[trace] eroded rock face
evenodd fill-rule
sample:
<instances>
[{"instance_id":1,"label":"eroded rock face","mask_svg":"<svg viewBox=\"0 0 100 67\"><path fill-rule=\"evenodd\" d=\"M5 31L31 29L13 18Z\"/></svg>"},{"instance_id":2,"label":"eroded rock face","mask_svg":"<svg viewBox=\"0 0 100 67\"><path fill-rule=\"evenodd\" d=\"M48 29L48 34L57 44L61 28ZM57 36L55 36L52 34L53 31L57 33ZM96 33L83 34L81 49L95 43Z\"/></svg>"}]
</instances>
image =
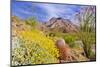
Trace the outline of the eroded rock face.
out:
<instances>
[{"instance_id":1,"label":"eroded rock face","mask_svg":"<svg viewBox=\"0 0 100 67\"><path fill-rule=\"evenodd\" d=\"M50 19L45 25L52 30L56 30L56 31L65 33L70 32L78 32L78 30L77 26L72 23L69 19L64 19L60 17L56 18L54 18L54 17Z\"/></svg>"}]
</instances>

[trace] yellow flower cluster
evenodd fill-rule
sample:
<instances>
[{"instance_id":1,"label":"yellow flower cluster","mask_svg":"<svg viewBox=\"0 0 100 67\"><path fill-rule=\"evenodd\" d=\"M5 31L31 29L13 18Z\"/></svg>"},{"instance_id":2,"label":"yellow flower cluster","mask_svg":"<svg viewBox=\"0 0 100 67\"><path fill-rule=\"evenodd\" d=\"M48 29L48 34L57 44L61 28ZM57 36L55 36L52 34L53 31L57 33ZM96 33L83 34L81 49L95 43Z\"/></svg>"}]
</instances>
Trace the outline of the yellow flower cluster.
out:
<instances>
[{"instance_id":1,"label":"yellow flower cluster","mask_svg":"<svg viewBox=\"0 0 100 67\"><path fill-rule=\"evenodd\" d=\"M59 52L55 45L54 41L51 39L47 37L43 34L43 32L36 30L29 30L27 31L20 31L19 37L20 43L17 43L21 46L19 48L15 48L13 52L14 52L13 55L13 65L18 65L19 63L19 65L34 64L40 64L55 63L59 63L58 56L59 58Z\"/></svg>"}]
</instances>

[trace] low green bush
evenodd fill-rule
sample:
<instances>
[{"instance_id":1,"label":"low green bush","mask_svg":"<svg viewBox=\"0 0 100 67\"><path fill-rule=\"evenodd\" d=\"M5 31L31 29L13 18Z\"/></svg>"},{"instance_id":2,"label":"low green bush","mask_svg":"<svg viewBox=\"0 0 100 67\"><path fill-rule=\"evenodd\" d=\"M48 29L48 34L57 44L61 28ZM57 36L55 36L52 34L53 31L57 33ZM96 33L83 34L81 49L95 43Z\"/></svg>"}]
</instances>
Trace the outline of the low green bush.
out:
<instances>
[{"instance_id":1,"label":"low green bush","mask_svg":"<svg viewBox=\"0 0 100 67\"><path fill-rule=\"evenodd\" d=\"M95 33L82 32L78 34L80 35L79 36L82 41L84 45L84 50L86 54L86 55L90 60L94 55L92 51L92 48L93 44L97 44L96 43L95 37L96 39L95 34Z\"/></svg>"},{"instance_id":2,"label":"low green bush","mask_svg":"<svg viewBox=\"0 0 100 67\"><path fill-rule=\"evenodd\" d=\"M77 42L78 38L78 37L74 35L68 34L63 37L66 43L68 43L71 48L72 46L72 48L76 46L75 43L76 40Z\"/></svg>"}]
</instances>

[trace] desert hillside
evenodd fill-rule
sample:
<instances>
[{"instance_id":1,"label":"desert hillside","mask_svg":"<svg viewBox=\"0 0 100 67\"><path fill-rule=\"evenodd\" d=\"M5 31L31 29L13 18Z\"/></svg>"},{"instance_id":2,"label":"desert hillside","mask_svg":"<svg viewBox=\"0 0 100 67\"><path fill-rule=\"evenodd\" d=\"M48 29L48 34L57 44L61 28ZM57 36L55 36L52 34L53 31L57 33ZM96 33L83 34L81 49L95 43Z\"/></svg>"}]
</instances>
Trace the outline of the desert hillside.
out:
<instances>
[{"instance_id":1,"label":"desert hillside","mask_svg":"<svg viewBox=\"0 0 100 67\"><path fill-rule=\"evenodd\" d=\"M68 44L71 50L72 50L72 54L78 59L76 60L71 61L73 62L88 61L95 58L94 54L93 56L92 54L91 58L89 58L84 54L86 54L84 50L84 42L80 39L80 35L78 33L79 31L76 25L72 24L70 20L66 20L62 18L50 18L52 19L48 20L48 23L41 23L36 20L33 18L25 20L21 20L19 17L15 16L13 16L12 19L12 64L15 65L19 65L34 64L38 64L55 63L61 63L59 57L60 57L59 50L55 44L57 40L61 39L62 37L65 41L67 45ZM95 34L91 33L89 35L93 36ZM95 48L92 48L92 50L94 50L93 54L94 52L95 54ZM86 34L85 32L83 35Z\"/></svg>"}]
</instances>

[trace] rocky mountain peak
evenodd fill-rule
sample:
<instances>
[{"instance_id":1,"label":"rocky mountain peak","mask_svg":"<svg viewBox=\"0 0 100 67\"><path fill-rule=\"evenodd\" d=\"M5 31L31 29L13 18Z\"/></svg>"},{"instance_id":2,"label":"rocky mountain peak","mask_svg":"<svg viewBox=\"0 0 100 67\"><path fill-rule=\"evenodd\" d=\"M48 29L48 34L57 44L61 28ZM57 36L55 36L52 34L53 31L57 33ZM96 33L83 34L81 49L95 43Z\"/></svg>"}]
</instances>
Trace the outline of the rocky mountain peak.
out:
<instances>
[{"instance_id":1,"label":"rocky mountain peak","mask_svg":"<svg viewBox=\"0 0 100 67\"><path fill-rule=\"evenodd\" d=\"M77 32L78 31L77 26L72 23L69 19L65 19L61 17L56 18L54 17L50 19L46 24L47 27L53 30L55 30L59 32L60 32L60 31L65 33L70 32Z\"/></svg>"}]
</instances>

